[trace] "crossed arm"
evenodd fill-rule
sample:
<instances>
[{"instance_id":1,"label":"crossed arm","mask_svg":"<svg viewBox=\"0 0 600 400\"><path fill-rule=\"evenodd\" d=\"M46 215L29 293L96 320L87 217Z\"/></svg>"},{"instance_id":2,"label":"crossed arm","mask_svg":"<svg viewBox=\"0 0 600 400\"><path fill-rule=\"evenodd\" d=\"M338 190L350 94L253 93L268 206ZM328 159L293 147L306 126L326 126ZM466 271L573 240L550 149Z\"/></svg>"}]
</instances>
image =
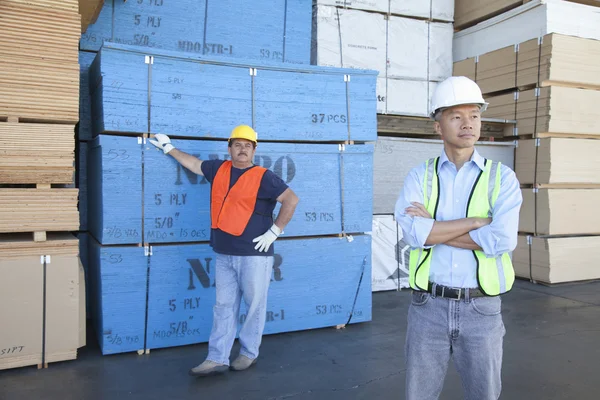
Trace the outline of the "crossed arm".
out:
<instances>
[{"instance_id":1,"label":"crossed arm","mask_svg":"<svg viewBox=\"0 0 600 400\"><path fill-rule=\"evenodd\" d=\"M423 200L422 182L424 170L414 169L406 179L401 193L396 204L395 216L402 229L405 241L413 248L426 248L441 244L463 249L483 251L489 257L497 257L504 253L512 251L516 248L520 207L522 203L522 196L519 183L513 171L508 168L502 169L500 193L495 205L492 210L492 218L463 218L454 220L442 221L434 220L422 204Z\"/></svg>"},{"instance_id":2,"label":"crossed arm","mask_svg":"<svg viewBox=\"0 0 600 400\"><path fill-rule=\"evenodd\" d=\"M424 244L430 246L438 244L445 244L449 246L471 250L483 250L470 236L469 232L491 223L491 218L464 218L450 221L434 221L431 231ZM411 202L412 206L405 209L405 214L414 217L419 217L432 219L432 217L422 204L415 202Z\"/></svg>"}]
</instances>

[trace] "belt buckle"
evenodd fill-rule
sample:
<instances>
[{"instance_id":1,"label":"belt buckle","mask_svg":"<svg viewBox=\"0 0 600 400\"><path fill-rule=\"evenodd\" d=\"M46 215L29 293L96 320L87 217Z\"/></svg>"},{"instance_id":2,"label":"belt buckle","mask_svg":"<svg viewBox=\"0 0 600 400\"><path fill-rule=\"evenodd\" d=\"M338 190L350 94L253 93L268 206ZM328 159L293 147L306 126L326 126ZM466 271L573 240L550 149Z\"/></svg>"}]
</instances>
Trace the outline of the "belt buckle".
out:
<instances>
[{"instance_id":1,"label":"belt buckle","mask_svg":"<svg viewBox=\"0 0 600 400\"><path fill-rule=\"evenodd\" d=\"M451 298L451 300L458 301L462 300L461 299L462 290L463 290L462 288L458 288L454 290L458 290L458 294L457 298Z\"/></svg>"}]
</instances>

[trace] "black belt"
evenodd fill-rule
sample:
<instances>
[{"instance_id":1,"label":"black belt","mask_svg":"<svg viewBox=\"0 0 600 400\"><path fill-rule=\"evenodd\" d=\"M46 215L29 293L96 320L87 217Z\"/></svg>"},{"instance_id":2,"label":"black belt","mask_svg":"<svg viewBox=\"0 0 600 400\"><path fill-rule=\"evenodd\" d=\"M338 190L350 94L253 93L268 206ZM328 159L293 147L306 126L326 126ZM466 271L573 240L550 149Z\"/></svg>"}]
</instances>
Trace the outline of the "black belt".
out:
<instances>
[{"instance_id":1,"label":"black belt","mask_svg":"<svg viewBox=\"0 0 600 400\"><path fill-rule=\"evenodd\" d=\"M469 298L486 296L480 289L476 288L454 288L448 287L441 285L435 285L435 293L434 290L434 283L429 282L427 292L437 297L447 298L455 300L460 300L461 298L465 298L467 293Z\"/></svg>"}]
</instances>

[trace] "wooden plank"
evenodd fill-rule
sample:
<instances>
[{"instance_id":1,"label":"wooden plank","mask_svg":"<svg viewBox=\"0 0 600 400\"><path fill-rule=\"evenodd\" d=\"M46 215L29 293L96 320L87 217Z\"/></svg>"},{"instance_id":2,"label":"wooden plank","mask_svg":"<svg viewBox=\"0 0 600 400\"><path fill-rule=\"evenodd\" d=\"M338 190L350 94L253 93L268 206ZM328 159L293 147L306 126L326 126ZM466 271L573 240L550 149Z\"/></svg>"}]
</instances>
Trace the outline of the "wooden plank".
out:
<instances>
[{"instance_id":1,"label":"wooden plank","mask_svg":"<svg viewBox=\"0 0 600 400\"><path fill-rule=\"evenodd\" d=\"M484 94L499 92L512 89L516 86L517 57L517 53L514 46L510 46L481 55L480 54L477 66L477 83Z\"/></svg>"},{"instance_id":2,"label":"wooden plank","mask_svg":"<svg viewBox=\"0 0 600 400\"><path fill-rule=\"evenodd\" d=\"M469 58L464 60L453 63L453 76L465 76L469 78L474 81L476 81L476 72L477 64L475 58Z\"/></svg>"},{"instance_id":3,"label":"wooden plank","mask_svg":"<svg viewBox=\"0 0 600 400\"><path fill-rule=\"evenodd\" d=\"M417 135L433 137L438 137L434 129L434 120L424 117L416 117L396 115L377 115L377 133L386 135L395 134L401 136ZM500 138L504 137L508 128L512 134L512 124L493 122L482 120L481 137L495 137Z\"/></svg>"},{"instance_id":4,"label":"wooden plank","mask_svg":"<svg viewBox=\"0 0 600 400\"><path fill-rule=\"evenodd\" d=\"M597 122L597 112L595 105L600 99L600 91L553 86L544 88L520 92L517 104L517 127L519 136L528 135L534 135L538 137L574 137L587 138L600 136L600 127Z\"/></svg>"},{"instance_id":5,"label":"wooden plank","mask_svg":"<svg viewBox=\"0 0 600 400\"><path fill-rule=\"evenodd\" d=\"M531 189L522 189L523 199L520 216L519 227L519 232L534 233L541 235L587 235L600 234L600 216L587 211L595 208L600 201L600 189L538 189L537 194Z\"/></svg>"},{"instance_id":6,"label":"wooden plank","mask_svg":"<svg viewBox=\"0 0 600 400\"><path fill-rule=\"evenodd\" d=\"M515 171L520 184L532 184L537 183L539 187L554 188L566 187L575 188L589 188L600 183L600 167L597 163L592 161L600 151L600 141L596 140L561 138L545 138L539 140L539 146L537 150L537 163L536 159L536 140L520 140L516 149L515 162ZM535 177L537 168L537 179Z\"/></svg>"},{"instance_id":7,"label":"wooden plank","mask_svg":"<svg viewBox=\"0 0 600 400\"><path fill-rule=\"evenodd\" d=\"M150 143L144 144L144 193L142 194L141 170L142 148L135 138L128 138L100 135L90 150L88 161L92 174L88 183L89 209L89 229L102 244L190 242L210 240L210 187L205 179L182 168L174 159L167 157ZM323 144L290 144L264 143L259 146L254 162L271 170L283 179L303 199L296 211L297 218L293 219L286 229L286 236L326 235L342 232L341 166L343 162L343 177L344 181L343 226L346 232L366 232L371 229L372 205L372 171L373 145L346 146L341 153L339 145ZM173 144L181 150L205 159L229 159L226 142L214 141L173 140ZM142 210L145 224L142 228ZM275 210L276 215L279 211L279 205Z\"/></svg>"},{"instance_id":8,"label":"wooden plank","mask_svg":"<svg viewBox=\"0 0 600 400\"><path fill-rule=\"evenodd\" d=\"M519 6L523 4L523 0L480 0L476 1L468 0L455 0L454 27L460 30L465 29L478 23L479 22L489 19L511 9Z\"/></svg>"},{"instance_id":9,"label":"wooden plank","mask_svg":"<svg viewBox=\"0 0 600 400\"><path fill-rule=\"evenodd\" d=\"M600 236L566 237L551 238L539 237L531 237L531 245L529 245L526 236L519 236L517 247L513 253L513 262L516 276L550 284L593 280L600 278L600 271L597 267L596 261L600 255Z\"/></svg>"},{"instance_id":10,"label":"wooden plank","mask_svg":"<svg viewBox=\"0 0 600 400\"><path fill-rule=\"evenodd\" d=\"M31 235L24 233L4 233L0 234L0 259L12 259L30 256L51 255L49 256L64 255L78 256L78 243L76 239L72 234L63 232L59 233L52 232L48 232L46 241L40 242L33 241Z\"/></svg>"},{"instance_id":11,"label":"wooden plank","mask_svg":"<svg viewBox=\"0 0 600 400\"><path fill-rule=\"evenodd\" d=\"M74 231L78 229L79 225L77 209L77 189L62 188L50 189L3 188L0 191L0 232L30 232L53 231Z\"/></svg>"},{"instance_id":12,"label":"wooden plank","mask_svg":"<svg viewBox=\"0 0 600 400\"><path fill-rule=\"evenodd\" d=\"M244 121L252 123L252 103L255 103L255 122L260 140L289 141L363 141L374 140L376 136L376 77L374 73L347 69L326 69L314 66L287 68L248 63L233 64L224 62L205 64L196 56L178 57L156 50L152 70L152 113L150 133L160 132L182 137L205 138L227 138L232 128ZM95 132L134 133L148 133L148 67L145 63L145 54L135 47L113 45L102 48L98 65L92 65L89 78L99 83L92 94L96 109L100 110L94 128ZM255 68L257 75L251 76L248 68ZM315 96L325 86L328 91ZM350 82L344 82L350 74Z\"/></svg>"}]
</instances>

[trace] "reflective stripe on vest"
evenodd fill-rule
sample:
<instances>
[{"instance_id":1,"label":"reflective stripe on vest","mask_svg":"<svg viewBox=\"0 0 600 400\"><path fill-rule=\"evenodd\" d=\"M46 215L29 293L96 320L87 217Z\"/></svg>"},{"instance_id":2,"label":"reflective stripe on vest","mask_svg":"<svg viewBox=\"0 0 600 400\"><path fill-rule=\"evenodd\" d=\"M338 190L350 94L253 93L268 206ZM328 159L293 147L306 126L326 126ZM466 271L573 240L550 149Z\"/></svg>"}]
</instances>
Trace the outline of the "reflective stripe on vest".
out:
<instances>
[{"instance_id":1,"label":"reflective stripe on vest","mask_svg":"<svg viewBox=\"0 0 600 400\"><path fill-rule=\"evenodd\" d=\"M230 184L232 165L232 161L225 161L219 168L212 183L211 194L211 229L218 229L235 236L240 236L244 231L254 211L256 203L258 191L264 174L267 170L265 168L257 166L251 168L242 174L234 185L230 189Z\"/></svg>"},{"instance_id":2,"label":"reflective stripe on vest","mask_svg":"<svg viewBox=\"0 0 600 400\"><path fill-rule=\"evenodd\" d=\"M492 296L508 292L512 287L515 277L511 259L507 252L498 257L488 257L481 251L472 251L477 263L477 276L479 288L487 295ZM491 217L491 213L499 194L501 183L501 163L485 159L485 168L478 176L469 197L466 213L466 217L477 217L486 218ZM415 249L411 251L409 261L409 282L411 287L416 290L427 290L429 279L429 274L432 256L434 248L427 249ZM439 177L438 173L439 157L427 161L423 184L424 204L429 213L436 219L437 210L439 201Z\"/></svg>"}]
</instances>

